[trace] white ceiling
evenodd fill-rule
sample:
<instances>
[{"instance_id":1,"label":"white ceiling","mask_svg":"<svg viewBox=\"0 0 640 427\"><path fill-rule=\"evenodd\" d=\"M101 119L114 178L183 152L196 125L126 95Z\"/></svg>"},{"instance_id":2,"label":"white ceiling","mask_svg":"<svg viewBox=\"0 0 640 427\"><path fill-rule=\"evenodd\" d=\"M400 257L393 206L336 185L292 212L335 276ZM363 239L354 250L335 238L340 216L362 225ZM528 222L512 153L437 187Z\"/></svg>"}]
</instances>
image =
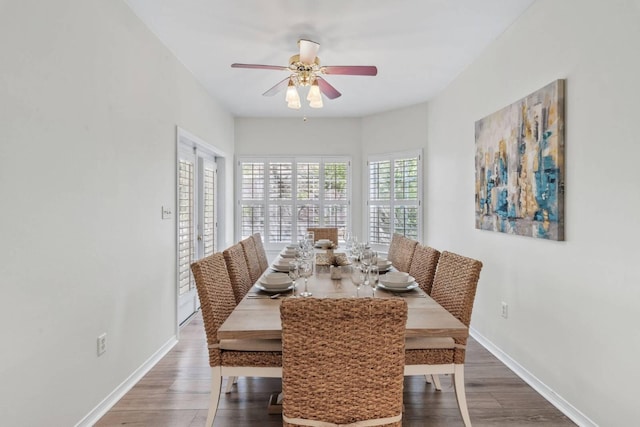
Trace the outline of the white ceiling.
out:
<instances>
[{"instance_id":1,"label":"white ceiling","mask_svg":"<svg viewBox=\"0 0 640 427\"><path fill-rule=\"evenodd\" d=\"M438 94L496 38L536 0L230 0L224 1L202 0L125 0L128 5L228 111L239 117L359 117L424 102ZM378 67L377 77L328 75L324 78L343 94L335 100L324 99L324 109L311 109L303 99L301 110L287 109L283 92L272 97L261 96L265 91L287 76L287 71L244 69L231 69L230 64L236 62L287 66L289 57L298 53L297 40L302 37L320 43L319 57L324 65L374 65Z\"/></svg>"}]
</instances>

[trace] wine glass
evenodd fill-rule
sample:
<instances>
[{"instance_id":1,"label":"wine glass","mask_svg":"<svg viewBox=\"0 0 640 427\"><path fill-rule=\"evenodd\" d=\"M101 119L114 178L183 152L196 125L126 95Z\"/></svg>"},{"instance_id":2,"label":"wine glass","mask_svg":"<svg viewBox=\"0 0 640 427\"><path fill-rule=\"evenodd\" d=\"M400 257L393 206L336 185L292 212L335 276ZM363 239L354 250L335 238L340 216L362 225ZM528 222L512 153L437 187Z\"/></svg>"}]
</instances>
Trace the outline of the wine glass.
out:
<instances>
[{"instance_id":1,"label":"wine glass","mask_svg":"<svg viewBox=\"0 0 640 427\"><path fill-rule=\"evenodd\" d=\"M352 282L356 288L356 298L360 297L359 296L359 290L365 281L365 274L360 268L354 267L353 269L352 267L351 280Z\"/></svg>"},{"instance_id":2,"label":"wine glass","mask_svg":"<svg viewBox=\"0 0 640 427\"><path fill-rule=\"evenodd\" d=\"M366 273L366 271L372 263L373 251L369 249L363 249L361 253L361 263L363 264Z\"/></svg>"},{"instance_id":3,"label":"wine glass","mask_svg":"<svg viewBox=\"0 0 640 427\"><path fill-rule=\"evenodd\" d=\"M375 290L379 281L379 269L377 265L378 264L373 264L369 267L368 274L368 278L369 284L372 290L372 297L375 297Z\"/></svg>"},{"instance_id":4,"label":"wine glass","mask_svg":"<svg viewBox=\"0 0 640 427\"><path fill-rule=\"evenodd\" d=\"M299 262L296 260L289 262L290 269L289 267L289 276L292 280L292 297L296 297L296 282L299 277L300 277L299 270Z\"/></svg>"},{"instance_id":5,"label":"wine glass","mask_svg":"<svg viewBox=\"0 0 640 427\"><path fill-rule=\"evenodd\" d=\"M313 273L313 264L311 259L306 259L299 265L299 273L304 279L304 291L299 294L303 297L308 297L312 296L312 293L308 291L308 279Z\"/></svg>"},{"instance_id":6,"label":"wine glass","mask_svg":"<svg viewBox=\"0 0 640 427\"><path fill-rule=\"evenodd\" d=\"M305 238L305 239L307 243L308 247L313 248L313 247L315 243L315 233L312 231L307 231Z\"/></svg>"}]
</instances>

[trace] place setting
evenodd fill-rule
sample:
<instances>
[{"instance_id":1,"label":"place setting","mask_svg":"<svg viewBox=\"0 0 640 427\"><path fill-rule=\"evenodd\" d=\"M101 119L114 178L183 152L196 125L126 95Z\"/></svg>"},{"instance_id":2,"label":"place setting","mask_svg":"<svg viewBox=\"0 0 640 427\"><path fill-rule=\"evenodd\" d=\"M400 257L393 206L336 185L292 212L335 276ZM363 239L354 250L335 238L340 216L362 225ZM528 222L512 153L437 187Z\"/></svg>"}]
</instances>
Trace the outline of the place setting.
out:
<instances>
[{"instance_id":1,"label":"place setting","mask_svg":"<svg viewBox=\"0 0 640 427\"><path fill-rule=\"evenodd\" d=\"M271 264L271 269L275 271L276 272L284 273L288 273L290 271L292 258L287 258L279 257Z\"/></svg>"},{"instance_id":2,"label":"place setting","mask_svg":"<svg viewBox=\"0 0 640 427\"><path fill-rule=\"evenodd\" d=\"M323 250L333 249L337 247L337 246L334 242L329 239L319 239L315 242L314 247L317 249L325 249Z\"/></svg>"},{"instance_id":3,"label":"place setting","mask_svg":"<svg viewBox=\"0 0 640 427\"><path fill-rule=\"evenodd\" d=\"M280 296L281 294L289 292L295 287L292 279L289 274L280 272L271 272L262 275L254 286L258 290L271 295L267 295L259 293L249 294L249 298L269 298L274 299Z\"/></svg>"},{"instance_id":4,"label":"place setting","mask_svg":"<svg viewBox=\"0 0 640 427\"><path fill-rule=\"evenodd\" d=\"M417 282L416 284L415 278L404 272L396 272L389 272L379 277L379 281L377 287L394 295L403 297L416 296L421 296L423 295L410 292L420 287Z\"/></svg>"}]
</instances>

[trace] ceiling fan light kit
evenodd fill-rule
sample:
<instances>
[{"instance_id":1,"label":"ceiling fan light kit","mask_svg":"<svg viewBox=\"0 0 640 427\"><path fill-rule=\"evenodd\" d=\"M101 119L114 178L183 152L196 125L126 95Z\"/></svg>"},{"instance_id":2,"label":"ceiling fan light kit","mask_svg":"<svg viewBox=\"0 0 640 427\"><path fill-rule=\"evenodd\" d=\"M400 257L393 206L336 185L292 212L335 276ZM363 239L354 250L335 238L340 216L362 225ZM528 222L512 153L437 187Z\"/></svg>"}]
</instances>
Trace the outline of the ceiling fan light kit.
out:
<instances>
[{"instance_id":1,"label":"ceiling fan light kit","mask_svg":"<svg viewBox=\"0 0 640 427\"><path fill-rule=\"evenodd\" d=\"M341 93L319 75L327 74L377 76L377 68L373 66L320 66L320 59L316 56L320 45L313 41L301 39L298 43L300 50L299 54L291 56L288 67L268 65L235 63L230 66L236 68L285 70L291 73L289 77L282 80L263 94L265 96L272 96L284 89L286 84L286 91L285 100L289 108L296 109L301 109L300 97L297 89L299 87L310 87L306 98L311 108L323 108L322 94L331 100L341 96Z\"/></svg>"}]
</instances>

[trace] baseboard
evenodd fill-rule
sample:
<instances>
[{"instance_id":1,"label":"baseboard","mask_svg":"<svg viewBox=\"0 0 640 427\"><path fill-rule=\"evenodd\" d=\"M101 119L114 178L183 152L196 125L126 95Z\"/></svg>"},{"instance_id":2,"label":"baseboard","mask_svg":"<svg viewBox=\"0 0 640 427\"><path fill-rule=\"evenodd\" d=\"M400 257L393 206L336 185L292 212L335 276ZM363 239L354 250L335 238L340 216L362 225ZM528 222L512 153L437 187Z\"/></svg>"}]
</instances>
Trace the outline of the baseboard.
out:
<instances>
[{"instance_id":1,"label":"baseboard","mask_svg":"<svg viewBox=\"0 0 640 427\"><path fill-rule=\"evenodd\" d=\"M75 427L89 427L94 425L110 409L148 372L178 343L177 337L173 336L159 349L137 369L81 420L77 423Z\"/></svg>"},{"instance_id":2,"label":"baseboard","mask_svg":"<svg viewBox=\"0 0 640 427\"><path fill-rule=\"evenodd\" d=\"M579 426L588 427L597 427L597 424L559 395L499 348L475 329L470 328L470 335L478 342L509 368L518 376L529 385L554 406Z\"/></svg>"}]
</instances>

